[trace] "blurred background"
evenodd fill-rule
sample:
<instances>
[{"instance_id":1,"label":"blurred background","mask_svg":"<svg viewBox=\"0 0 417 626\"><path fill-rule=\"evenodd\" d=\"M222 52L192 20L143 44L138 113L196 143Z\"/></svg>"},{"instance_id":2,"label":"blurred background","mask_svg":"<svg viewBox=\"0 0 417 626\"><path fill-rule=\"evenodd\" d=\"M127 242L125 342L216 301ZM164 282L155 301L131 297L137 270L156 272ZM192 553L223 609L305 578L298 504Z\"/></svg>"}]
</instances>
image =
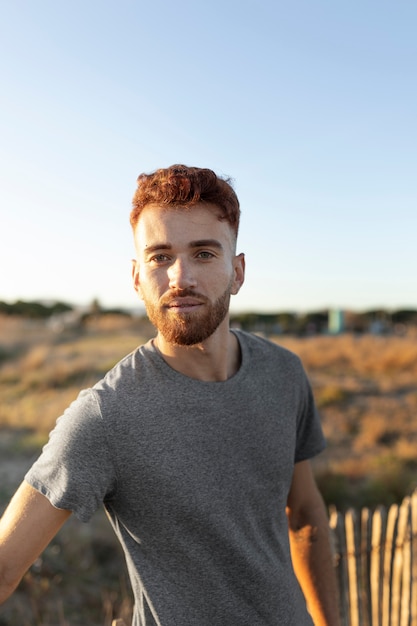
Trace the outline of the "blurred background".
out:
<instances>
[{"instance_id":1,"label":"blurred background","mask_svg":"<svg viewBox=\"0 0 417 626\"><path fill-rule=\"evenodd\" d=\"M310 377L329 446L313 467L327 504L339 509L392 506L414 490L416 473L417 349L416 231L417 221L416 36L417 4L366 0L340 4L325 0L196 2L76 0L70 3L18 1L1 5L0 36L0 270L0 513L42 447L56 419L81 388L92 385L120 358L153 334L130 283L130 263L134 253L128 217L138 174L177 163L207 167L232 178L243 209L238 249L247 256L247 282L232 303L232 324L276 340L300 355ZM130 618L131 599L123 558L103 513L86 526L71 519L25 577L16 594L0 610L0 626L59 626L110 625L112 617Z\"/></svg>"}]
</instances>

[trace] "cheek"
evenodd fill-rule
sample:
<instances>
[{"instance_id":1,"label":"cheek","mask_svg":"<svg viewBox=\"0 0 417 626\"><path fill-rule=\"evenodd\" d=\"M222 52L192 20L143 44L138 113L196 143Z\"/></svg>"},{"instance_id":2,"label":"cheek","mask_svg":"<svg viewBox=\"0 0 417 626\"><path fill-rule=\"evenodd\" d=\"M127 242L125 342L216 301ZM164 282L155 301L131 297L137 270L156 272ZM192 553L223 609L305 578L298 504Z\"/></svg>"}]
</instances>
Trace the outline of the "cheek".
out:
<instances>
[{"instance_id":1,"label":"cheek","mask_svg":"<svg viewBox=\"0 0 417 626\"><path fill-rule=\"evenodd\" d=\"M166 273L159 271L157 272L144 272L140 274L140 289L142 296L146 297L153 296L157 296L166 290L167 281Z\"/></svg>"},{"instance_id":2,"label":"cheek","mask_svg":"<svg viewBox=\"0 0 417 626\"><path fill-rule=\"evenodd\" d=\"M218 291L223 293L225 289L232 286L234 283L234 274L233 269L230 265L229 267L224 267L223 269L203 277L201 283L210 287L214 291Z\"/></svg>"}]
</instances>

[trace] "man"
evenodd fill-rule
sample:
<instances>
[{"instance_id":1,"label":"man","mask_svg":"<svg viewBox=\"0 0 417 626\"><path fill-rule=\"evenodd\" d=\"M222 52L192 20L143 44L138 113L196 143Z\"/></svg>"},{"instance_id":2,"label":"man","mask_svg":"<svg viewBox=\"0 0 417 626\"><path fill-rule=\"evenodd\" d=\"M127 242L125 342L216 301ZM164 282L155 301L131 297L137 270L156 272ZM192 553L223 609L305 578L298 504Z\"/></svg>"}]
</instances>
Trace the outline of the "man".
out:
<instances>
[{"instance_id":1,"label":"man","mask_svg":"<svg viewBox=\"0 0 417 626\"><path fill-rule=\"evenodd\" d=\"M205 169L174 166L139 177L131 217L137 255L132 271L134 287L146 305L147 314L158 331L155 338L126 357L92 389L84 390L59 420L45 448L13 498L0 524L0 603L10 595L31 563L37 558L72 512L84 522L103 504L124 549L135 598L134 626L307 626L335 626L339 625L336 586L329 543L327 516L308 461L323 449L324 443L309 384L297 357L276 345L246 333L229 330L229 296L237 294L244 281L244 255L235 253L239 219L239 203L231 184Z\"/></svg>"}]
</instances>

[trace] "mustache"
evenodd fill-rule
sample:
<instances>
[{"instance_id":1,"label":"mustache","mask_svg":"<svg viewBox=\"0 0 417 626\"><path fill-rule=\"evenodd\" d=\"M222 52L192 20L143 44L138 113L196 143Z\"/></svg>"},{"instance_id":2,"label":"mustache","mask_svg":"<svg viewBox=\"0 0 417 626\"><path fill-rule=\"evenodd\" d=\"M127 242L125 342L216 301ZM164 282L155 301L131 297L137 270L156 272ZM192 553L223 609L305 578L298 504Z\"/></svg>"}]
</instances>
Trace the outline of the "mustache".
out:
<instances>
[{"instance_id":1,"label":"mustache","mask_svg":"<svg viewBox=\"0 0 417 626\"><path fill-rule=\"evenodd\" d=\"M172 300L176 299L180 299L184 297L188 297L195 298L204 302L208 301L205 296L194 290L189 288L186 288L182 290L172 290L166 295L161 298L160 302L163 306L169 304Z\"/></svg>"}]
</instances>

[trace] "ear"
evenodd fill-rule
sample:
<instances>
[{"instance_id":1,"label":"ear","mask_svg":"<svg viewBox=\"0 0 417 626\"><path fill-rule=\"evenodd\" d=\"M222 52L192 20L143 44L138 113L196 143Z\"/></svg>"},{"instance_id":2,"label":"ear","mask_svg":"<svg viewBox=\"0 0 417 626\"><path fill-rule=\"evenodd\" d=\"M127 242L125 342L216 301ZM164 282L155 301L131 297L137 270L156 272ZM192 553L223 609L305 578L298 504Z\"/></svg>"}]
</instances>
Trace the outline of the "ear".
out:
<instances>
[{"instance_id":1,"label":"ear","mask_svg":"<svg viewBox=\"0 0 417 626\"><path fill-rule=\"evenodd\" d=\"M232 285L231 294L236 295L239 291L244 282L245 274L245 257L243 253L238 254L240 255L235 256L233 260L234 274L234 279Z\"/></svg>"},{"instance_id":2,"label":"ear","mask_svg":"<svg viewBox=\"0 0 417 626\"><path fill-rule=\"evenodd\" d=\"M135 290L141 299L143 299L140 285L139 270L139 264L137 260L133 259L132 260L132 273L133 285Z\"/></svg>"}]
</instances>

